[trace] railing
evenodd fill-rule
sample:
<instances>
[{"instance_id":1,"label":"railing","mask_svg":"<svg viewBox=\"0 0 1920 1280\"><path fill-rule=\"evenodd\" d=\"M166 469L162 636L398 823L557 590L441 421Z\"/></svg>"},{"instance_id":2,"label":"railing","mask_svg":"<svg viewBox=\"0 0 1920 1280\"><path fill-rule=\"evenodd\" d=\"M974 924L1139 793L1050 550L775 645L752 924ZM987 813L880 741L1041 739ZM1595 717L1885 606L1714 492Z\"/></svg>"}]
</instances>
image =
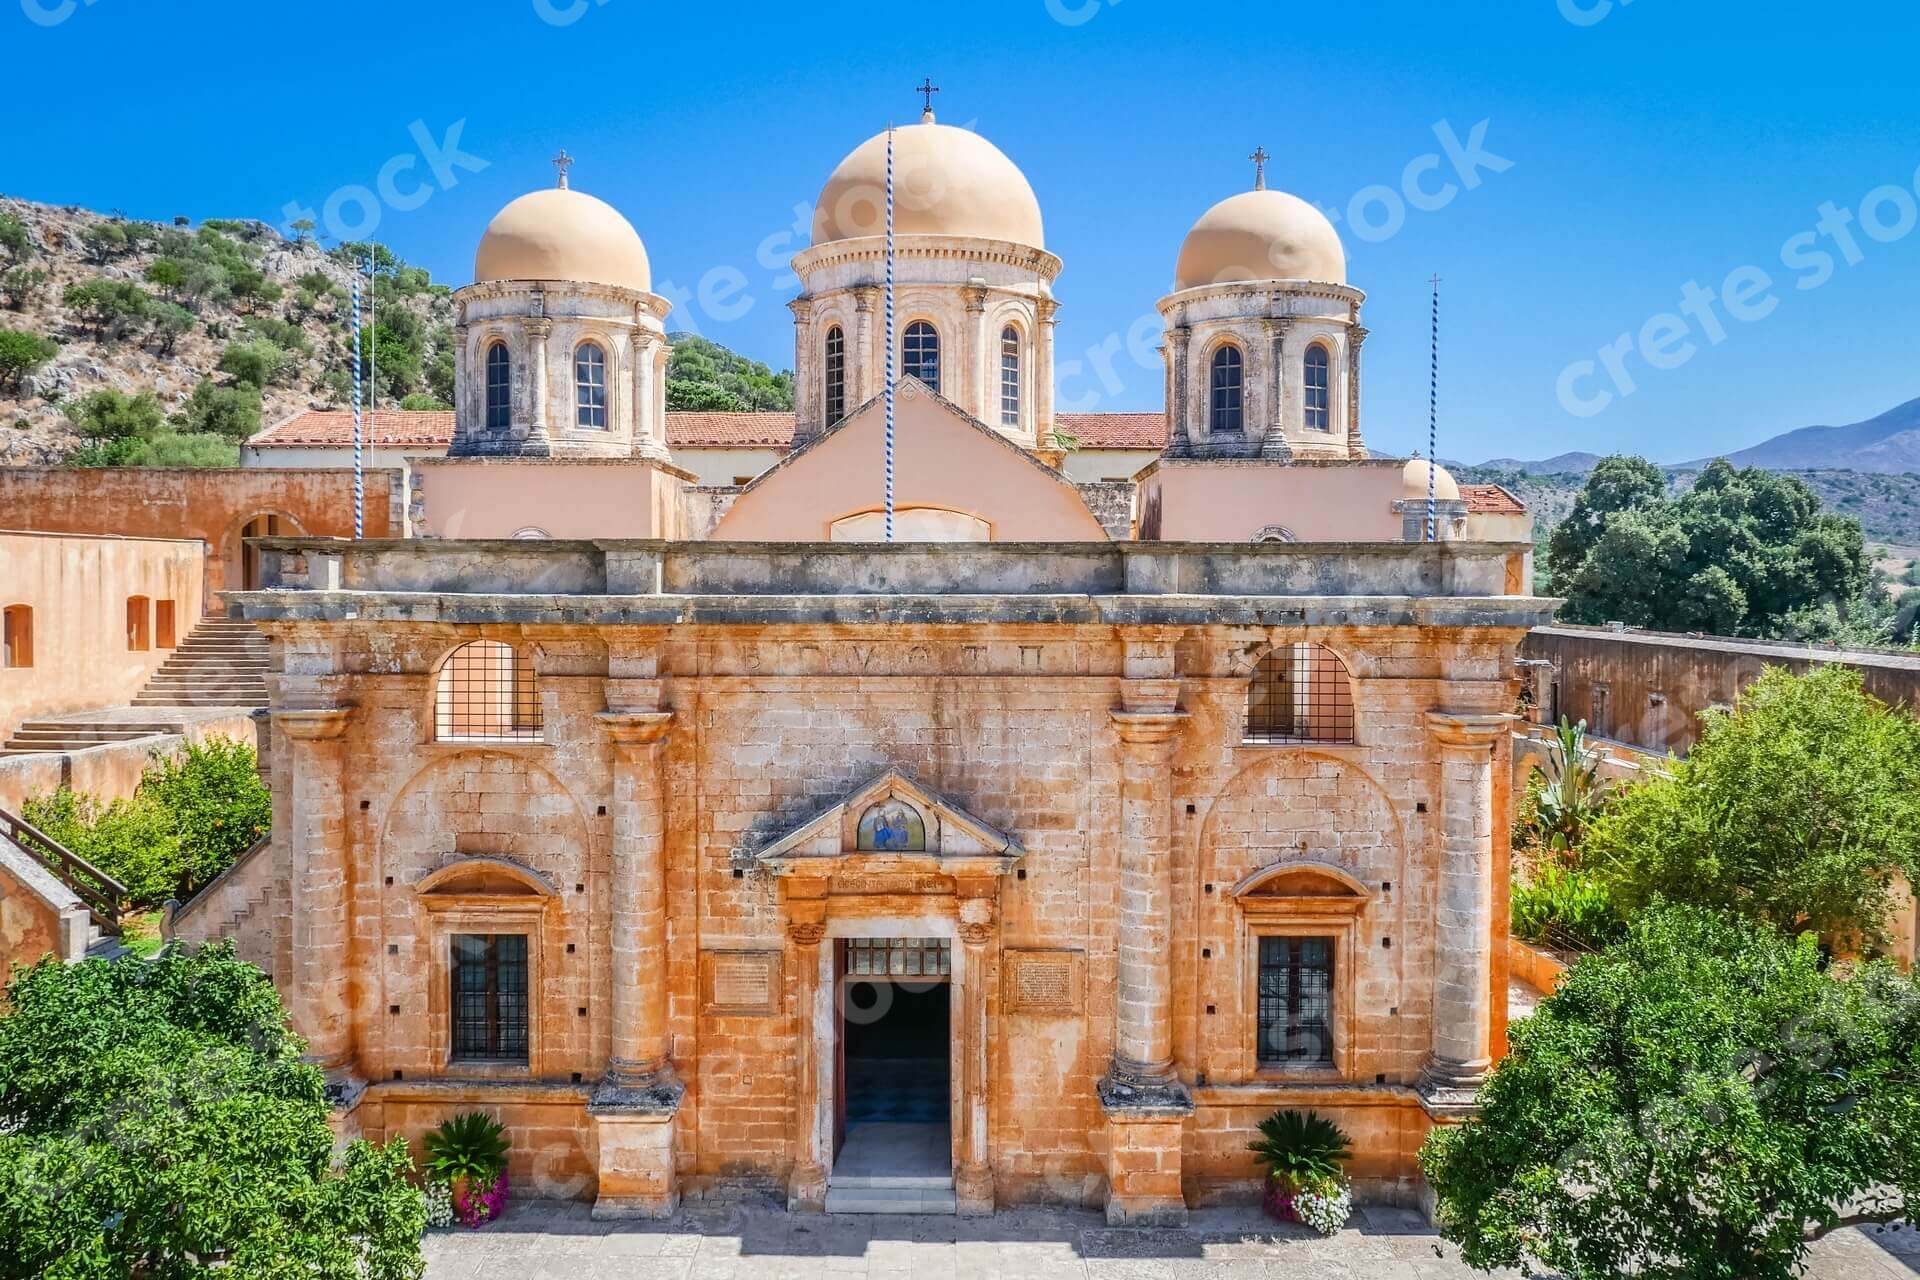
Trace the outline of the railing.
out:
<instances>
[{"instance_id":1,"label":"railing","mask_svg":"<svg viewBox=\"0 0 1920 1280\"><path fill-rule=\"evenodd\" d=\"M130 897L128 888L17 816L0 809L0 826L21 849L38 859L87 906L96 925L107 935L118 937L121 932L120 918Z\"/></svg>"}]
</instances>

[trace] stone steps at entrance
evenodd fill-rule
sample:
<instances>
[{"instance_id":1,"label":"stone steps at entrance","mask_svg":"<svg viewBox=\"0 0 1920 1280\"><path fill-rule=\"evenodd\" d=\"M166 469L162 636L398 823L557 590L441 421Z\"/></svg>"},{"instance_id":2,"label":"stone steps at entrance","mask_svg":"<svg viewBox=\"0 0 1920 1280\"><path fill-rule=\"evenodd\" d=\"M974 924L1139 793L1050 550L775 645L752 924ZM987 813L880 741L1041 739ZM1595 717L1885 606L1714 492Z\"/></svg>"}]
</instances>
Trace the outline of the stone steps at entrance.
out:
<instances>
[{"instance_id":1,"label":"stone steps at entrance","mask_svg":"<svg viewBox=\"0 0 1920 1280\"><path fill-rule=\"evenodd\" d=\"M957 1213L957 1200L951 1184L944 1190L896 1187L866 1188L841 1187L837 1178L830 1183L824 1209L830 1214L904 1215L953 1214Z\"/></svg>"},{"instance_id":2,"label":"stone steps at entrance","mask_svg":"<svg viewBox=\"0 0 1920 1280\"><path fill-rule=\"evenodd\" d=\"M954 1214L957 1210L949 1126L944 1123L851 1123L829 1179L825 1208L830 1213L863 1214Z\"/></svg>"}]
</instances>

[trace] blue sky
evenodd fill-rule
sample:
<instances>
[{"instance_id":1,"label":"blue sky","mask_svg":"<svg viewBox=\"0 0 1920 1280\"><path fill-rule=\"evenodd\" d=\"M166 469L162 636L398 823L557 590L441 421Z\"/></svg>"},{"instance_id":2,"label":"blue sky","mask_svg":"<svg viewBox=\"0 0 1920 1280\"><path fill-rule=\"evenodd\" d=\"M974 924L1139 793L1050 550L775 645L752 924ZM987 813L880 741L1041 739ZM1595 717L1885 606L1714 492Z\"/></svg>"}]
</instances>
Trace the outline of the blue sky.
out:
<instances>
[{"instance_id":1,"label":"blue sky","mask_svg":"<svg viewBox=\"0 0 1920 1280\"><path fill-rule=\"evenodd\" d=\"M781 368L792 362L791 283L778 265L804 238L780 239L844 153L887 124L916 118L915 83L932 74L943 122L975 126L1022 166L1041 197L1050 248L1065 258L1059 348L1062 408L1158 409L1162 376L1119 349L1105 377L1086 353L1125 331L1166 291L1184 230L1214 201L1248 186L1254 145L1274 153L1271 182L1339 213L1353 283L1368 291L1365 430L1375 448L1407 451L1425 442L1428 276L1444 276L1442 454L1459 458L1631 449L1666 462L1739 447L1793 426L1856 421L1920 394L1920 232L1899 235L1900 201L1882 192L1883 242L1854 232L1860 262L1837 261L1831 280L1804 290L1780 260L1784 241L1815 228L1824 201L1854 213L1880 187L1914 195L1920 162L1920 102L1911 91L1920 5L1873 0L1822 9L1756 0L1560 0L1354 0L1341 6L1088 0L993 0L905 5L655 5L636 0L470 0L466 3L141 4L131 0L0 0L9 102L33 107L0 143L0 192L154 218L256 216L283 223L289 202L318 209L343 186L371 186L391 157L418 154L415 121L436 141L461 120L460 151L485 161L410 210L383 208L375 235L444 281L465 283L476 239L497 207L554 177L547 160L563 145L578 158L574 182L626 212L648 244L657 278L688 292L676 321ZM1711 343L1694 320L1690 360L1657 370L1638 351L1620 358L1636 389L1624 396L1603 370L1572 384L1581 400L1616 393L1598 413L1570 413L1557 389L1564 369L1679 307L1690 279L1719 292L1728 273L1750 264L1768 271L1776 306ZM1378 183L1397 190L1409 163L1443 151L1434 127L1444 119L1462 141L1486 120L1485 150L1513 163L1433 212L1410 209L1394 234L1356 235L1348 215L1355 195ZM1450 164L1421 178L1428 191L1459 178ZM435 175L419 162L397 188Z\"/></svg>"}]
</instances>

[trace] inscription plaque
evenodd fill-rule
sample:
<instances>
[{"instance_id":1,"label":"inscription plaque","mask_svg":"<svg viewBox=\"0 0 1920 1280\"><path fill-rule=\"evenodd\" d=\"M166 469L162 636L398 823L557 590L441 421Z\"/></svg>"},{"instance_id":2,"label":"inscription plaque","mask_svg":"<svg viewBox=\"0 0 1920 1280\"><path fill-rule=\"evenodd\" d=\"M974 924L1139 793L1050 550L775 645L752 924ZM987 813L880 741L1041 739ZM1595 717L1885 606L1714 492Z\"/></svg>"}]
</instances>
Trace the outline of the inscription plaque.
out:
<instances>
[{"instance_id":1,"label":"inscription plaque","mask_svg":"<svg viewBox=\"0 0 1920 1280\"><path fill-rule=\"evenodd\" d=\"M1084 1005L1084 952L1069 950L1009 950L1003 953L1004 997L1007 1013L1022 1015L1063 1016L1077 1014Z\"/></svg>"},{"instance_id":2,"label":"inscription plaque","mask_svg":"<svg viewBox=\"0 0 1920 1280\"><path fill-rule=\"evenodd\" d=\"M703 1013L732 1016L767 1016L777 1012L780 1000L779 990L780 956L778 952L726 951L702 953Z\"/></svg>"}]
</instances>

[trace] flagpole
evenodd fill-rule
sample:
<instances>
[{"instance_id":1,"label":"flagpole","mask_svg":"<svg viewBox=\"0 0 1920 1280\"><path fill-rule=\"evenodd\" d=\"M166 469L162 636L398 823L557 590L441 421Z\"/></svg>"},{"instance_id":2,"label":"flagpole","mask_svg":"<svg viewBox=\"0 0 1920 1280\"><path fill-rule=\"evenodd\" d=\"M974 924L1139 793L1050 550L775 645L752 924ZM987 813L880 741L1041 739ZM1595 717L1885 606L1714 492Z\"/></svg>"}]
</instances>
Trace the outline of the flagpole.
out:
<instances>
[{"instance_id":1,"label":"flagpole","mask_svg":"<svg viewBox=\"0 0 1920 1280\"><path fill-rule=\"evenodd\" d=\"M364 496L361 464L362 444L362 423L361 284L359 271L356 267L351 284L352 410L352 429L354 472L354 536L357 541L363 537Z\"/></svg>"},{"instance_id":2,"label":"flagpole","mask_svg":"<svg viewBox=\"0 0 1920 1280\"><path fill-rule=\"evenodd\" d=\"M1428 488L1425 537L1428 542L1437 540L1437 398L1439 311L1439 287L1441 279L1436 273L1432 278L1430 382L1429 449Z\"/></svg>"},{"instance_id":3,"label":"flagpole","mask_svg":"<svg viewBox=\"0 0 1920 1280\"><path fill-rule=\"evenodd\" d=\"M886 256L885 339L886 345L884 527L885 541L894 542L895 530L894 485L896 376L895 325L895 217L894 194L894 129L890 126L887 132L886 153Z\"/></svg>"}]
</instances>

